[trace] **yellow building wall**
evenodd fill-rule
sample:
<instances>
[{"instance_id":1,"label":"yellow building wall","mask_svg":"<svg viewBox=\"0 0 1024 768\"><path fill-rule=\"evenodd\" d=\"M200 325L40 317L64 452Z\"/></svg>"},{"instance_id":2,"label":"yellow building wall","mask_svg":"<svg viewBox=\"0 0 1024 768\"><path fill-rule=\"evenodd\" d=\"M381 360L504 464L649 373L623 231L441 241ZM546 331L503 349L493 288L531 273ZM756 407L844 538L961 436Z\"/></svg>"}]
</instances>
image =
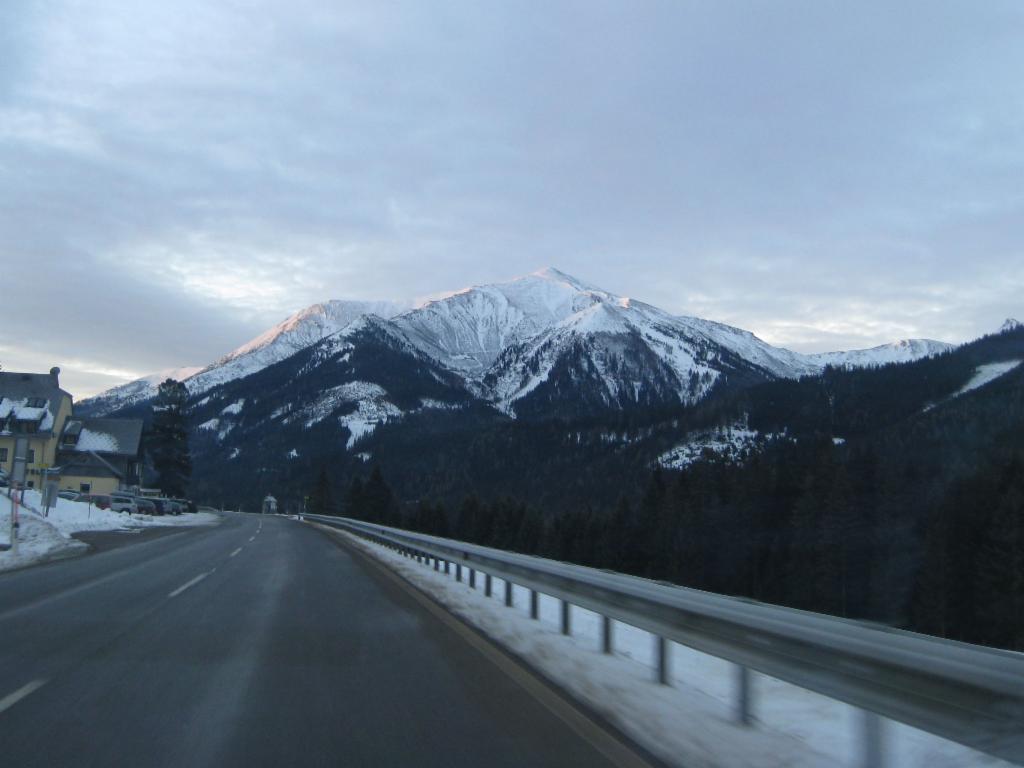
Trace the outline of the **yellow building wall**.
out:
<instances>
[{"instance_id":1,"label":"yellow building wall","mask_svg":"<svg viewBox=\"0 0 1024 768\"><path fill-rule=\"evenodd\" d=\"M5 435L0 438L0 449L7 449L7 460L0 463L0 467L9 474L14 467L14 437L29 437L29 450L35 452L35 461L29 463L29 479L40 476L38 470L44 467L52 467L57 455L57 448L63 428L70 417L72 408L71 395L62 395L56 413L53 417L53 431L27 435ZM37 470L34 474L33 469Z\"/></svg>"},{"instance_id":2,"label":"yellow building wall","mask_svg":"<svg viewBox=\"0 0 1024 768\"><path fill-rule=\"evenodd\" d=\"M119 481L115 478L99 478L69 475L67 476L61 476L59 486L63 490L81 491L81 483L88 483L92 486L89 491L90 494L109 494L119 491Z\"/></svg>"},{"instance_id":3,"label":"yellow building wall","mask_svg":"<svg viewBox=\"0 0 1024 768\"><path fill-rule=\"evenodd\" d=\"M12 435L0 436L0 449L7 448L7 460L0 463L0 467L9 474L13 470L15 438L23 436L28 438L28 448L34 452L34 460L28 464L28 480L35 480L36 487L40 486L38 469L54 466L59 444L59 438L63 431L66 422L72 412L72 398L68 395L62 395L57 412L54 416L54 423L52 432L45 432L32 435Z\"/></svg>"}]
</instances>

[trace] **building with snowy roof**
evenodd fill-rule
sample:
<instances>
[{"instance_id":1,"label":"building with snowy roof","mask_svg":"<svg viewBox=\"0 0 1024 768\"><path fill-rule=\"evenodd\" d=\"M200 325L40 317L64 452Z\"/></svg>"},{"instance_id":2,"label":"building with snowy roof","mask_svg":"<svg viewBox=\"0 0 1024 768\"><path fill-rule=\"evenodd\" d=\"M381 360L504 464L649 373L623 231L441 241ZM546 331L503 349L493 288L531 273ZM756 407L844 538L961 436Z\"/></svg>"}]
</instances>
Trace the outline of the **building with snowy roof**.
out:
<instances>
[{"instance_id":1,"label":"building with snowy roof","mask_svg":"<svg viewBox=\"0 0 1024 768\"><path fill-rule=\"evenodd\" d=\"M9 474L13 471L15 444L19 438L27 439L27 483L37 484L41 470L53 466L56 459L58 437L72 412L72 395L61 388L59 382L60 368L54 368L47 374L12 372L0 372L0 469Z\"/></svg>"},{"instance_id":2,"label":"building with snowy roof","mask_svg":"<svg viewBox=\"0 0 1024 768\"><path fill-rule=\"evenodd\" d=\"M103 494L140 484L143 461L142 452L143 423L141 419L95 418L69 418L62 431L57 460L60 471L60 485L64 489Z\"/></svg>"},{"instance_id":3,"label":"building with snowy roof","mask_svg":"<svg viewBox=\"0 0 1024 768\"><path fill-rule=\"evenodd\" d=\"M26 486L41 487L43 471L59 477L60 488L95 493L107 493L138 484L142 465L142 439L143 423L141 419L80 419L73 417L73 396L59 386L60 369L55 367L47 374L12 372L0 372L0 470L12 475L16 440L22 438L27 441Z\"/></svg>"}]
</instances>

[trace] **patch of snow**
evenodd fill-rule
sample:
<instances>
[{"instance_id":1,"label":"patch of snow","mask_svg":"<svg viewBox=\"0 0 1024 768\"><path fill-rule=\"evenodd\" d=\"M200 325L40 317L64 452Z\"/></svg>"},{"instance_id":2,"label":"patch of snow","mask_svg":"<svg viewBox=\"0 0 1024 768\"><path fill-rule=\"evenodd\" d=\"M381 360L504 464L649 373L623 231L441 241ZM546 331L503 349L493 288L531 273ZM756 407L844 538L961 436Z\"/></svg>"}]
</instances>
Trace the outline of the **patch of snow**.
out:
<instances>
[{"instance_id":1,"label":"patch of snow","mask_svg":"<svg viewBox=\"0 0 1024 768\"><path fill-rule=\"evenodd\" d=\"M12 417L16 420L37 423L39 432L53 430L54 418L49 409L48 403L40 407L27 405L29 398L11 399L3 396L0 400L0 421Z\"/></svg>"},{"instance_id":2,"label":"patch of snow","mask_svg":"<svg viewBox=\"0 0 1024 768\"><path fill-rule=\"evenodd\" d=\"M355 453L355 457L365 463L371 460L372 454L368 452Z\"/></svg>"},{"instance_id":3,"label":"patch of snow","mask_svg":"<svg viewBox=\"0 0 1024 768\"><path fill-rule=\"evenodd\" d=\"M953 396L959 396L984 386L1009 372L1021 364L1023 360L1010 360L986 364L978 367L970 380L959 390Z\"/></svg>"},{"instance_id":4,"label":"patch of snow","mask_svg":"<svg viewBox=\"0 0 1024 768\"><path fill-rule=\"evenodd\" d=\"M99 509L87 503L71 501L58 497L56 506L50 509L48 516L42 517L41 493L29 490L24 493L25 506L20 507L19 553L16 559L10 551L0 551L0 571L16 568L51 559L80 553L87 549L86 545L71 538L71 534L83 531L127 530L148 527L206 525L216 524L219 520L218 516L207 513L154 517L146 515L132 515ZM5 495L0 495L0 519L4 524L0 525L0 544L9 544L9 526L5 524L9 518L11 500Z\"/></svg>"},{"instance_id":5,"label":"patch of snow","mask_svg":"<svg viewBox=\"0 0 1024 768\"><path fill-rule=\"evenodd\" d=\"M755 728L734 724L734 664L670 642L672 687L654 684L655 640L647 631L616 622L613 655L600 652L601 622L598 614L573 606L571 636L560 634L560 601L550 596L539 595L539 621L529 618L529 589L513 585L514 608L503 607L504 582L495 577L491 599L453 577L350 534L334 531L401 574L450 610L522 658L528 659L541 671L670 765L727 768L740 765L760 768L852 766L860 763L861 710L767 676L753 673ZM902 724L889 721L885 738L891 764L903 768L947 768L984 765L990 768L1010 768L1009 764Z\"/></svg>"},{"instance_id":6,"label":"patch of snow","mask_svg":"<svg viewBox=\"0 0 1024 768\"><path fill-rule=\"evenodd\" d=\"M217 418L213 418L199 425L198 425L197 429L202 430L217 430L219 426L220 420Z\"/></svg>"},{"instance_id":7,"label":"patch of snow","mask_svg":"<svg viewBox=\"0 0 1024 768\"><path fill-rule=\"evenodd\" d=\"M119 445L116 439L111 435L107 433L95 431L82 427L76 446L76 450L81 451L87 451L117 453L119 450Z\"/></svg>"},{"instance_id":8,"label":"patch of snow","mask_svg":"<svg viewBox=\"0 0 1024 768\"><path fill-rule=\"evenodd\" d=\"M841 437L833 437L832 440L833 444L837 446L843 445L846 443L846 439Z\"/></svg>"},{"instance_id":9,"label":"patch of snow","mask_svg":"<svg viewBox=\"0 0 1024 768\"><path fill-rule=\"evenodd\" d=\"M350 450L364 437L370 434L380 425L401 417L403 412L387 400L359 400L356 412L339 417L338 422L344 427L350 431L350 436L346 444L346 449Z\"/></svg>"},{"instance_id":10,"label":"patch of snow","mask_svg":"<svg viewBox=\"0 0 1024 768\"><path fill-rule=\"evenodd\" d=\"M703 458L709 452L726 460L737 462L743 460L770 440L775 439L778 435L771 433L763 435L755 430L749 429L743 421L732 425L703 430L688 434L683 442L660 456L657 462L663 467L669 469L682 469Z\"/></svg>"},{"instance_id":11,"label":"patch of snow","mask_svg":"<svg viewBox=\"0 0 1024 768\"><path fill-rule=\"evenodd\" d=\"M241 450L237 447L231 449L228 455L228 460L236 459L240 454Z\"/></svg>"},{"instance_id":12,"label":"patch of snow","mask_svg":"<svg viewBox=\"0 0 1024 768\"><path fill-rule=\"evenodd\" d=\"M461 409L461 404L448 402L427 398L420 398L420 410L449 410L449 411Z\"/></svg>"},{"instance_id":13,"label":"patch of snow","mask_svg":"<svg viewBox=\"0 0 1024 768\"><path fill-rule=\"evenodd\" d=\"M300 419L304 419L306 428L311 427L329 416L341 406L347 403L360 402L366 400L384 400L387 396L386 390L374 383L361 381L353 381L323 391L317 399L303 408L291 412L285 421L289 422Z\"/></svg>"},{"instance_id":14,"label":"patch of snow","mask_svg":"<svg viewBox=\"0 0 1024 768\"><path fill-rule=\"evenodd\" d=\"M297 449L293 448L288 452L287 457L287 458L292 459L298 458L299 457L299 453Z\"/></svg>"},{"instance_id":15,"label":"patch of snow","mask_svg":"<svg viewBox=\"0 0 1024 768\"><path fill-rule=\"evenodd\" d=\"M236 415L242 412L245 401L244 397L224 407L221 412L222 415Z\"/></svg>"}]
</instances>

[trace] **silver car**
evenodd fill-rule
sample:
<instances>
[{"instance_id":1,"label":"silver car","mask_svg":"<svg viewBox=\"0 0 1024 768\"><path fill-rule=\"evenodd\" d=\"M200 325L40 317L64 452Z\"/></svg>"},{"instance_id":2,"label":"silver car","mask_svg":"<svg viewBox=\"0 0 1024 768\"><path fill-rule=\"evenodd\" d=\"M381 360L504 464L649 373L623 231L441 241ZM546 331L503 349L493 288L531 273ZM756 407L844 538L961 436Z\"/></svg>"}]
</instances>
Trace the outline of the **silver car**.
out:
<instances>
[{"instance_id":1,"label":"silver car","mask_svg":"<svg viewBox=\"0 0 1024 768\"><path fill-rule=\"evenodd\" d=\"M121 494L111 494L110 508L112 511L131 514L137 514L139 510L135 500L132 496Z\"/></svg>"}]
</instances>

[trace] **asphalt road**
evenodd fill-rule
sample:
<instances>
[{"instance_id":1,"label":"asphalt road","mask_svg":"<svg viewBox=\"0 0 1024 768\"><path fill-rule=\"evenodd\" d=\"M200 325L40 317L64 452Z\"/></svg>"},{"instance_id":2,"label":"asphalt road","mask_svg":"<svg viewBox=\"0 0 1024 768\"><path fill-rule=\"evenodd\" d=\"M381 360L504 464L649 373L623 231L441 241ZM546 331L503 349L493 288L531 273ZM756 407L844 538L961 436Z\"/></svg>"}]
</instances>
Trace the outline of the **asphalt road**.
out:
<instances>
[{"instance_id":1,"label":"asphalt road","mask_svg":"<svg viewBox=\"0 0 1024 768\"><path fill-rule=\"evenodd\" d=\"M397 584L314 528L285 518L227 515L218 528L186 530L69 560L0 576L0 765L33 766L481 766L605 766L613 764L597 748Z\"/></svg>"}]
</instances>

